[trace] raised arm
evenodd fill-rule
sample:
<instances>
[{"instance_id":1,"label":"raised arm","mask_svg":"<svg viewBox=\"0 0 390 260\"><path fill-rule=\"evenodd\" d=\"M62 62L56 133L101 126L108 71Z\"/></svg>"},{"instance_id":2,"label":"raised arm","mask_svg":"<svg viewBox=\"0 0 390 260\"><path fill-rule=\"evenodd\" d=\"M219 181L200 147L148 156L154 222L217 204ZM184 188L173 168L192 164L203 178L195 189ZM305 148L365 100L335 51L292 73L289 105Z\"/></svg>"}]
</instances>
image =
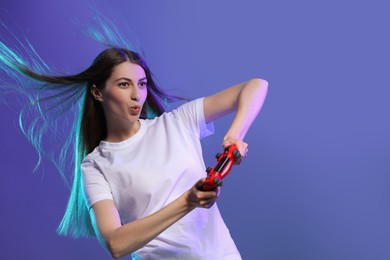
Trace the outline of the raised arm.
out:
<instances>
[{"instance_id":1,"label":"raised arm","mask_svg":"<svg viewBox=\"0 0 390 260\"><path fill-rule=\"evenodd\" d=\"M230 144L234 143L239 147L241 154L245 155L247 146L247 144L243 142L245 136L252 123L260 111L266 96L268 88L268 82L262 79L253 79L233 86L223 90L213 95L209 96L204 99L204 110L206 122L210 122L231 112L236 112L234 118L230 127L225 135L223 142L223 146L225 147Z\"/></svg>"},{"instance_id":2,"label":"raised arm","mask_svg":"<svg viewBox=\"0 0 390 260\"><path fill-rule=\"evenodd\" d=\"M209 208L213 205L218 196L218 190L205 192L199 190L205 179L201 179L193 187L168 205L156 212L144 218L122 225L120 219L116 206L112 200L103 200L94 204L90 210L90 214L97 237L104 247L111 253L112 257L117 258L127 255L135 251L144 246L170 226L190 212L196 207Z\"/></svg>"}]
</instances>

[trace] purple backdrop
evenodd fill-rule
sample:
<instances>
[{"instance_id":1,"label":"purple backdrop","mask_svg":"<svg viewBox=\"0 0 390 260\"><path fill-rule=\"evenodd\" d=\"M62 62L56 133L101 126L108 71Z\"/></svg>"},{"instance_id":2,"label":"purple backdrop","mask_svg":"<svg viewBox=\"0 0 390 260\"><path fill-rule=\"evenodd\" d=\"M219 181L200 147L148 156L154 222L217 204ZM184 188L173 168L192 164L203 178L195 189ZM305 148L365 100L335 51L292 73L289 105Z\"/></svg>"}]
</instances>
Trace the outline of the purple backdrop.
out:
<instances>
[{"instance_id":1,"label":"purple backdrop","mask_svg":"<svg viewBox=\"0 0 390 260\"><path fill-rule=\"evenodd\" d=\"M244 259L324 259L390 259L390 188L390 135L389 40L388 27L390 19L385 1L255 1L181 1L177 0L157 1L125 0L109 1L93 1L97 9L109 18L121 22L120 28L130 27L139 40L151 67L163 88L194 97L209 95L225 87L255 77L261 77L270 81L269 94L260 116L254 123L246 139L250 146L250 154L242 166L236 167L225 183L219 202L219 206ZM0 193L3 203L0 216L0 259L110 259L96 240L79 239L75 240L57 236L55 230L62 216L69 192L58 174L49 163L45 163L45 171L31 174L38 156L17 128L17 112L1 104L0 152L1 174ZM48 64L65 73L79 71L88 65L101 48L97 43L82 37L70 20L76 18L82 23L90 21L93 17L87 2L38 0L34 1L1 0L0 19L16 33L23 32ZM222 138L231 117L216 122L216 134L205 141L204 157L208 165L214 164L214 154L219 151Z\"/></svg>"}]
</instances>

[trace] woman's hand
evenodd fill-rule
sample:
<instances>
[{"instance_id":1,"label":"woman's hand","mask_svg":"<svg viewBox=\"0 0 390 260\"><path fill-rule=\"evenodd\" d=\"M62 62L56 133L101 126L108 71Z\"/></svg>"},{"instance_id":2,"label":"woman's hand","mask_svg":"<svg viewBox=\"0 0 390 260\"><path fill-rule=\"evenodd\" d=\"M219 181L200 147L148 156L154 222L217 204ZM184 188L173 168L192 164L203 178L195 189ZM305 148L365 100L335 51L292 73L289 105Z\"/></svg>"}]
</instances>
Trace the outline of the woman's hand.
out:
<instances>
[{"instance_id":1,"label":"woman's hand","mask_svg":"<svg viewBox=\"0 0 390 260\"><path fill-rule=\"evenodd\" d=\"M175 200L156 212L147 216L131 222L122 225L118 211L113 200L103 200L95 203L90 211L91 217L93 220L95 231L101 242L110 252L114 258L119 258L134 252L148 243L173 224L197 207L204 208L211 208L217 199L220 191L219 187L211 191L202 191L201 188L206 178L202 178L192 187Z\"/></svg>"},{"instance_id":2,"label":"woman's hand","mask_svg":"<svg viewBox=\"0 0 390 260\"><path fill-rule=\"evenodd\" d=\"M262 79L255 78L251 80L238 84L223 90L204 99L204 110L206 122L211 122L231 112L235 112L235 115L223 141L223 148L225 148L231 144L235 144L238 148L244 159L247 154L248 146L243 140L253 121L255 119L262 107L267 94L268 86L268 82Z\"/></svg>"},{"instance_id":3,"label":"woman's hand","mask_svg":"<svg viewBox=\"0 0 390 260\"><path fill-rule=\"evenodd\" d=\"M242 157L242 159L236 164L240 164L242 160L243 159L247 156L248 152L248 144L241 140L240 139L229 136L225 136L223 140L222 146L223 148L224 149L230 145L234 144L235 145L236 145Z\"/></svg>"},{"instance_id":4,"label":"woman's hand","mask_svg":"<svg viewBox=\"0 0 390 260\"><path fill-rule=\"evenodd\" d=\"M214 204L218 197L220 192L220 188L218 186L215 190L209 191L202 191L201 188L204 182L205 182L205 178L203 178L198 181L195 184L188 192L187 199L188 205L192 208L200 207L201 208L211 208Z\"/></svg>"}]
</instances>

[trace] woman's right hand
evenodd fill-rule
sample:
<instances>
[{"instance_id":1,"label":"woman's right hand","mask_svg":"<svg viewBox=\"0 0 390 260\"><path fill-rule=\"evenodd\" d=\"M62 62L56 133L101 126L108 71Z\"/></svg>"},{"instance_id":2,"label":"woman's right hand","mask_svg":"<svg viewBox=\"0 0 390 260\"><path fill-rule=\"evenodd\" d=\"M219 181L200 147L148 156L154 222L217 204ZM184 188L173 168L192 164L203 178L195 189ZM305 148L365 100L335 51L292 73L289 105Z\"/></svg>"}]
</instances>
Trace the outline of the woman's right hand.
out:
<instances>
[{"instance_id":1,"label":"woman's right hand","mask_svg":"<svg viewBox=\"0 0 390 260\"><path fill-rule=\"evenodd\" d=\"M205 178L201 178L203 179L198 180L192 188L188 191L187 196L187 201L190 207L193 208L199 207L202 208L211 208L214 204L218 197L220 192L220 186L215 189L210 191L205 191L201 190L201 188L205 181Z\"/></svg>"},{"instance_id":2,"label":"woman's right hand","mask_svg":"<svg viewBox=\"0 0 390 260\"><path fill-rule=\"evenodd\" d=\"M201 188L206 178L202 178L192 187L175 200L156 212L147 216L122 225L119 213L113 200L105 200L99 201L92 205L92 209L90 211L91 217L97 236L102 243L110 252L115 259L129 254L144 246L166 229L197 207L204 208L208 208L212 207L218 197L220 191L219 187L211 191L202 191Z\"/></svg>"}]
</instances>

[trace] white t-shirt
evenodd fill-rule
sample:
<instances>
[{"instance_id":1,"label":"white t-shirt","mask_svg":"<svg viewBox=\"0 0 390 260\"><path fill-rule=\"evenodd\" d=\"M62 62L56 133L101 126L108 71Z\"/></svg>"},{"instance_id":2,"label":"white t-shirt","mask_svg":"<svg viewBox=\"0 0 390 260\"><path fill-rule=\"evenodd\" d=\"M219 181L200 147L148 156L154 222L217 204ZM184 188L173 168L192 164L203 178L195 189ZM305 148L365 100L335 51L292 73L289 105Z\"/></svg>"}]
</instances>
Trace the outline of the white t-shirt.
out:
<instances>
[{"instance_id":1,"label":"white t-shirt","mask_svg":"<svg viewBox=\"0 0 390 260\"><path fill-rule=\"evenodd\" d=\"M152 120L140 120L141 126L138 132L127 140L116 143L101 141L100 145L84 159L82 166L85 188L86 199L88 207L101 200L106 199L113 199L120 215L122 225L149 215L157 211L177 198L190 188L201 178L206 176L200 141L204 137L213 133L213 125L205 123L202 98L187 103L172 111ZM219 212L218 208L215 203L211 209L196 208L174 224L145 246L135 253L142 259L242 259Z\"/></svg>"}]
</instances>

